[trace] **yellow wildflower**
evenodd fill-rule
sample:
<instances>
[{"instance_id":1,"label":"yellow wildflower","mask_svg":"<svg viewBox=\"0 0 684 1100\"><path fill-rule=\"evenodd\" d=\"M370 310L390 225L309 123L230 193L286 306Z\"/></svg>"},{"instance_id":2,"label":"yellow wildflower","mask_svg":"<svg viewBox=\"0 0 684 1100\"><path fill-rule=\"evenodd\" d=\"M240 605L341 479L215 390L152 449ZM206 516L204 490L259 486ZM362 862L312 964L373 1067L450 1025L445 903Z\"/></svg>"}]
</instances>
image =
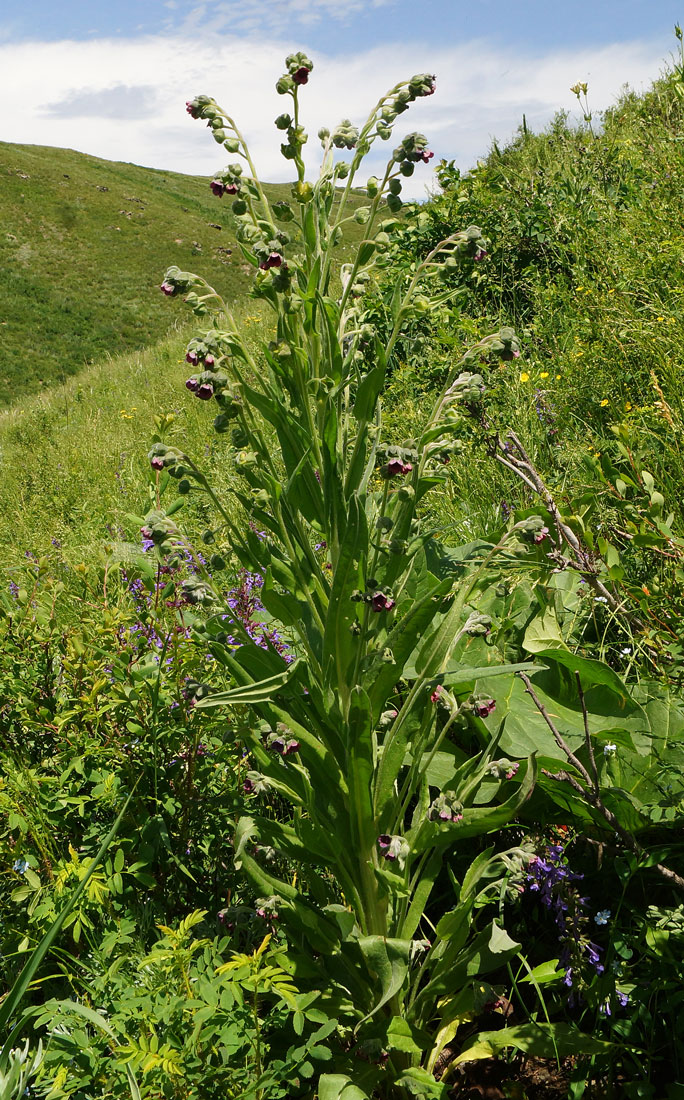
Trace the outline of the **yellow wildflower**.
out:
<instances>
[{"instance_id":1,"label":"yellow wildflower","mask_svg":"<svg viewBox=\"0 0 684 1100\"><path fill-rule=\"evenodd\" d=\"M626 411L630 411L633 407L632 403L628 401L627 403L626 401L624 407Z\"/></svg>"},{"instance_id":2,"label":"yellow wildflower","mask_svg":"<svg viewBox=\"0 0 684 1100\"><path fill-rule=\"evenodd\" d=\"M601 407L605 407L609 405L609 401L608 399L605 399L601 400L600 405Z\"/></svg>"},{"instance_id":3,"label":"yellow wildflower","mask_svg":"<svg viewBox=\"0 0 684 1100\"><path fill-rule=\"evenodd\" d=\"M545 379L549 377L549 372L545 371L540 373L540 377L541 379Z\"/></svg>"},{"instance_id":4,"label":"yellow wildflower","mask_svg":"<svg viewBox=\"0 0 684 1100\"><path fill-rule=\"evenodd\" d=\"M524 372L521 372L519 377L519 381L523 383L529 381L529 377L530 377L528 372L522 371Z\"/></svg>"}]
</instances>

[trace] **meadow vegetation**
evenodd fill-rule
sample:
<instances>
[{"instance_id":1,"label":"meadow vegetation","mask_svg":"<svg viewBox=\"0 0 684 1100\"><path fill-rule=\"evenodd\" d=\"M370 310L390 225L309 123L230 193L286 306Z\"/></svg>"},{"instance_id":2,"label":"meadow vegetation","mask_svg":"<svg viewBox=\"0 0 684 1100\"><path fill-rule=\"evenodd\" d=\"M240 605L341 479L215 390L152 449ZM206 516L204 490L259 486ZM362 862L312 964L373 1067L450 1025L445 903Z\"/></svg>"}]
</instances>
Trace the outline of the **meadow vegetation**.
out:
<instances>
[{"instance_id":1,"label":"meadow vegetation","mask_svg":"<svg viewBox=\"0 0 684 1100\"><path fill-rule=\"evenodd\" d=\"M522 129L465 175L442 160L438 190L426 204L401 204L401 180L432 160L425 137L400 128L411 102L435 91L430 73L397 84L358 130L346 121L321 135L321 176L305 179L299 111L316 76L306 55L292 54L277 85L288 109L276 122L296 184L262 189L234 120L206 95L187 105L237 161L208 182L57 151L7 145L6 191L17 220L3 321L16 349L0 418L0 866L4 1000L0 1001L0 1096L177 1098L380 1097L615 1097L675 1100L684 1094L682 1029L684 710L680 632L684 549L681 392L684 276L682 242L684 71L680 60L642 97L627 92L609 113L592 118L586 85L575 86L583 121L560 115L542 135ZM389 138L387 175L359 188L364 153ZM219 221L233 252L216 254Z\"/></svg>"}]
</instances>

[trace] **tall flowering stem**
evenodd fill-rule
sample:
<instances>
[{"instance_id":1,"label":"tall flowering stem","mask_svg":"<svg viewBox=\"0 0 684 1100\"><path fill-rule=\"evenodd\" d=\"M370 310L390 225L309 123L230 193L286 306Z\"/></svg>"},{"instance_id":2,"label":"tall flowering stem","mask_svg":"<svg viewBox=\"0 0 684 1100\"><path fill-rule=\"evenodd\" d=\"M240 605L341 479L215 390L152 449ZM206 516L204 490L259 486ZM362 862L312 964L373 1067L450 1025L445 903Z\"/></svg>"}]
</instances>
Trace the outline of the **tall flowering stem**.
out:
<instances>
[{"instance_id":1,"label":"tall flowering stem","mask_svg":"<svg viewBox=\"0 0 684 1100\"><path fill-rule=\"evenodd\" d=\"M399 280L392 305L393 329L383 343L363 320L362 299L378 257L388 249L401 205L402 181L433 157L422 134L407 134L394 148L381 179L368 179L363 202L354 188L364 158L376 142L391 138L396 120L418 98L434 93L434 77L424 73L400 83L378 101L360 130L347 120L321 132L322 163L316 180L306 180L300 100L314 69L309 57L291 54L276 88L292 105L276 119L283 154L297 172L290 200L269 204L241 134L228 114L206 95L189 102L188 113L207 122L217 142L241 159L217 172L210 185L219 202L230 196L242 253L255 270L252 295L268 303L275 317L275 338L253 355L219 294L199 277L172 266L161 283L164 294L180 294L208 326L188 344L189 392L217 408L213 428L228 437L236 497L245 518L239 522L187 455L159 439L149 454L160 484L175 479L181 492L206 492L217 509L217 527L205 534L257 584L260 604L277 624L277 634L245 628L235 592L226 602L207 579L195 602L206 610L195 626L235 683L228 692L200 692L196 707L249 707L255 718L249 745L254 812L236 828L235 855L260 894L273 900L293 947L299 944L321 969L314 988L330 987L339 1017L353 1024L360 1051L368 1041L379 1057L365 1060L364 1087L414 1086L439 1052L444 1020L422 1052L392 1038L393 1020L434 1031L436 1004L448 973L467 986L471 952L498 967L519 950L494 920L479 924L473 947L467 934L482 878L503 870L510 853L476 860L455 904L466 933L455 935L456 924L438 925L437 940L426 957L420 955L430 924L422 921L444 854L462 841L497 829L516 814L535 782L533 760L517 771L492 759L496 749L483 720L495 707L470 704L477 675L452 657L460 640L487 634L489 621L470 602L491 558L470 573L433 574L425 555L432 536L421 531L420 504L443 476L444 457L457 449L453 441L459 401L477 399L480 383L464 369L477 357L515 354L514 337L502 330L458 362L428 422L412 439L392 444L382 439L381 394L397 337L413 315L417 291L436 308L454 292L439 281L444 267L481 262L486 243L476 226L455 233L440 244L406 281ZM447 779L436 779L432 770L439 747L465 722L475 727L483 750L462 760ZM266 847L321 874L315 900L259 862L258 847ZM367 228L354 256L340 269L335 250L350 219ZM296 811L289 825L259 813L260 797L274 791ZM150 525L160 552L174 549L167 518L157 510ZM500 666L487 672L510 677L519 666Z\"/></svg>"}]
</instances>

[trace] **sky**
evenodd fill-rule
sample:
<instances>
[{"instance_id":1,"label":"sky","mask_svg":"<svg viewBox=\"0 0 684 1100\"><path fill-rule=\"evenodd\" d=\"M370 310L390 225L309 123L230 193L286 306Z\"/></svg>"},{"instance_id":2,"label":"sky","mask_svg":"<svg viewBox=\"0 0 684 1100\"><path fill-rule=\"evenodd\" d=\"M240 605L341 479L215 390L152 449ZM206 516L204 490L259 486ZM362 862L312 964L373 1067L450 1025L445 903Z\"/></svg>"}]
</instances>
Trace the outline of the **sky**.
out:
<instances>
[{"instance_id":1,"label":"sky","mask_svg":"<svg viewBox=\"0 0 684 1100\"><path fill-rule=\"evenodd\" d=\"M563 5L551 0L207 0L193 5L192 0L30 0L16 5L0 0L0 141L67 147L102 157L176 171L210 175L229 160L202 125L185 114L184 101L201 92L212 96L231 113L247 138L262 179L281 182L291 177L291 166L281 158L273 119L289 105L274 91L286 53L302 48L314 61L314 72L301 94L303 120L310 135L306 163L315 171L319 126L333 127L343 116L361 124L382 92L417 72L436 74L437 94L419 102L398 120L396 136L414 129L425 133L436 156L431 166L417 170L404 194L420 199L434 186L433 164L443 157L467 171L496 139L503 143L515 133L524 113L529 128L542 129L560 108L579 118L578 104L568 89L577 81L588 81L590 106L595 113L615 103L625 85L640 91L659 76L675 52L674 23L684 21L684 0L577 0ZM376 143L367 174L377 171L389 147Z\"/></svg>"}]
</instances>

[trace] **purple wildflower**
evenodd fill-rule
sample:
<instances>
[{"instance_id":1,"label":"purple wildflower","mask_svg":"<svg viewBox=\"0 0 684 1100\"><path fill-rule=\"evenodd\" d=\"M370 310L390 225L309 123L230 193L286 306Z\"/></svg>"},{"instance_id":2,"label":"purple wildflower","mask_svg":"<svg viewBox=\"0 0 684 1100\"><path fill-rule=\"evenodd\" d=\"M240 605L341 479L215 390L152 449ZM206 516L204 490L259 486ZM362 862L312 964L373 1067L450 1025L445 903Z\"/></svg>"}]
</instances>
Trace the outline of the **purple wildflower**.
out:
<instances>
[{"instance_id":1,"label":"purple wildflower","mask_svg":"<svg viewBox=\"0 0 684 1100\"><path fill-rule=\"evenodd\" d=\"M379 591L372 595L370 602L372 610L376 612L388 611L395 607L395 600Z\"/></svg>"},{"instance_id":2,"label":"purple wildflower","mask_svg":"<svg viewBox=\"0 0 684 1100\"><path fill-rule=\"evenodd\" d=\"M277 252L270 252L268 256L260 262L259 266L261 270L267 270L273 267L280 267L283 262L283 258L281 254Z\"/></svg>"}]
</instances>

